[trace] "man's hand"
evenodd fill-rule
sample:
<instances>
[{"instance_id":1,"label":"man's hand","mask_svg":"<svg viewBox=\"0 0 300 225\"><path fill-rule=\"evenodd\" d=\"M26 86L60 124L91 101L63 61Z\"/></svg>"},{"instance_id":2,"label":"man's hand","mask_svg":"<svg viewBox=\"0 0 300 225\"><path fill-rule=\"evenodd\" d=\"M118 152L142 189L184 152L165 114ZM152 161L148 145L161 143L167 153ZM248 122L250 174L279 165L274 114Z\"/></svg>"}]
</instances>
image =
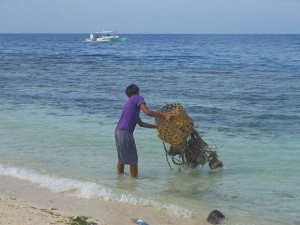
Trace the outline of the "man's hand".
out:
<instances>
[{"instance_id":1,"label":"man's hand","mask_svg":"<svg viewBox=\"0 0 300 225\"><path fill-rule=\"evenodd\" d=\"M168 120L173 120L171 119L175 118L175 115L168 114L164 114L164 119L170 121Z\"/></svg>"}]
</instances>

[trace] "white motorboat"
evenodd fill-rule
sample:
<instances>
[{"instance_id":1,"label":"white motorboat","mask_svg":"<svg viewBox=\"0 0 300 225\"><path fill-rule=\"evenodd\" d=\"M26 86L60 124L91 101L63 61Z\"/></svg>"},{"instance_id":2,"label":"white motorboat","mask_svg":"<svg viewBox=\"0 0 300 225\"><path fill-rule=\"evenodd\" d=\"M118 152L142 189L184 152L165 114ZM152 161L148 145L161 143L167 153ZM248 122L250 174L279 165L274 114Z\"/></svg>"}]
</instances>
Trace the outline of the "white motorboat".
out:
<instances>
[{"instance_id":1,"label":"white motorboat","mask_svg":"<svg viewBox=\"0 0 300 225\"><path fill-rule=\"evenodd\" d=\"M90 34L89 38L86 39L87 42L122 42L126 40L126 37L121 37L114 31L104 31L104 30L101 32L94 32Z\"/></svg>"}]
</instances>

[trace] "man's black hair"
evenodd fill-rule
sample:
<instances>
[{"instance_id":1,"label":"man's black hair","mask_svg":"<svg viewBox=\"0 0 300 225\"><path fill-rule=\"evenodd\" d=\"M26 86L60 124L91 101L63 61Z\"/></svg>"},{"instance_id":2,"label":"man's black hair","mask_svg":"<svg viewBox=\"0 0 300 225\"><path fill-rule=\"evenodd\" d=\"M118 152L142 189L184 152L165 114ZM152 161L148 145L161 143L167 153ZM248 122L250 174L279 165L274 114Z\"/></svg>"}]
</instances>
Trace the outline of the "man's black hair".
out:
<instances>
[{"instance_id":1,"label":"man's black hair","mask_svg":"<svg viewBox=\"0 0 300 225\"><path fill-rule=\"evenodd\" d=\"M133 95L134 95L138 94L139 90L139 87L137 85L133 84L129 85L126 89L126 94L129 98L130 97Z\"/></svg>"}]
</instances>

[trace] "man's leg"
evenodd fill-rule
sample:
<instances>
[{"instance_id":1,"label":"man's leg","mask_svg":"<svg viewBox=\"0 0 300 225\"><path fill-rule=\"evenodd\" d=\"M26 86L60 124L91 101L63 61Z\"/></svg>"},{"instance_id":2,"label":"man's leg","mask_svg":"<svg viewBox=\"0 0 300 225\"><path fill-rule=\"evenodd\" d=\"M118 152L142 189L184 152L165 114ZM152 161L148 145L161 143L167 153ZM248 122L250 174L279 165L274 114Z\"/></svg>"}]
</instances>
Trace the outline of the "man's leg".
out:
<instances>
[{"instance_id":1,"label":"man's leg","mask_svg":"<svg viewBox=\"0 0 300 225\"><path fill-rule=\"evenodd\" d=\"M136 165L130 165L130 173L132 177L137 178L138 174L138 166Z\"/></svg>"},{"instance_id":2,"label":"man's leg","mask_svg":"<svg viewBox=\"0 0 300 225\"><path fill-rule=\"evenodd\" d=\"M119 174L123 174L124 172L124 164L123 164L120 162L118 162L117 165L117 171Z\"/></svg>"}]
</instances>

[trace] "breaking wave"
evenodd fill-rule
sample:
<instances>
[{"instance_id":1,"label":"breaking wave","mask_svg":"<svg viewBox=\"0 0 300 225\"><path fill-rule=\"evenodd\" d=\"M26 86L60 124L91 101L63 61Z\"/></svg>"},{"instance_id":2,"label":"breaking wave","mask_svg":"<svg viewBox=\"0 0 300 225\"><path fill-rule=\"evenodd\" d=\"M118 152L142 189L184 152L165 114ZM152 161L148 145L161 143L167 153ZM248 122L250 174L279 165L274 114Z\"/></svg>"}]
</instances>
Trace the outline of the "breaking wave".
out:
<instances>
[{"instance_id":1,"label":"breaking wave","mask_svg":"<svg viewBox=\"0 0 300 225\"><path fill-rule=\"evenodd\" d=\"M22 168L5 166L0 164L0 175L6 176L10 176L22 180L31 182L38 185L39 187L46 188L55 193L60 193L65 192L75 197L80 198L92 199L93 198L101 198L107 201L111 201L120 202L125 204L147 206L151 206L160 209L165 209L170 213L175 215L187 217L192 217L192 212L179 206L172 204L163 204L151 198L143 197L137 197L130 194L118 193L113 192L112 190L102 185L92 182L82 181L74 179L56 177L52 175L39 173L31 169Z\"/></svg>"}]
</instances>

